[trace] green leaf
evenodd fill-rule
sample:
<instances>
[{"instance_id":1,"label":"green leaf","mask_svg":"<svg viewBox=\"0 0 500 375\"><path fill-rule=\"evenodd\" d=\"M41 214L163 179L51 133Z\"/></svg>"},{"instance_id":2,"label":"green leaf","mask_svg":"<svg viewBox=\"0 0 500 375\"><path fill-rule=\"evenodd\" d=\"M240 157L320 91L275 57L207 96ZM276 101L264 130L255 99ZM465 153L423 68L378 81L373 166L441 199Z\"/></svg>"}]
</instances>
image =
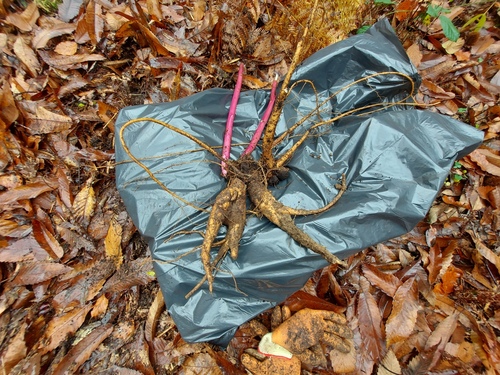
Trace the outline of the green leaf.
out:
<instances>
[{"instance_id":1,"label":"green leaf","mask_svg":"<svg viewBox=\"0 0 500 375\"><path fill-rule=\"evenodd\" d=\"M486 15L487 14L484 13L477 15L470 19L463 25L461 29L464 30L470 25L476 22L476 26L472 29L473 32L477 32L481 30L481 29L484 25L486 21Z\"/></svg>"},{"instance_id":2,"label":"green leaf","mask_svg":"<svg viewBox=\"0 0 500 375\"><path fill-rule=\"evenodd\" d=\"M468 109L464 107L460 107L462 108L458 108L457 113L462 114L467 113L468 111Z\"/></svg>"},{"instance_id":3,"label":"green leaf","mask_svg":"<svg viewBox=\"0 0 500 375\"><path fill-rule=\"evenodd\" d=\"M455 183L456 181L456 183L461 181L461 180L465 179L465 177L459 174L453 174L452 178Z\"/></svg>"},{"instance_id":4,"label":"green leaf","mask_svg":"<svg viewBox=\"0 0 500 375\"><path fill-rule=\"evenodd\" d=\"M378 5L382 4L385 5L392 5L395 3L391 0L374 0L374 3Z\"/></svg>"},{"instance_id":5,"label":"green leaf","mask_svg":"<svg viewBox=\"0 0 500 375\"><path fill-rule=\"evenodd\" d=\"M454 42L456 42L460 36L460 32L458 30L454 25L450 19L442 15L438 17L440 21L445 35L448 39Z\"/></svg>"},{"instance_id":6,"label":"green leaf","mask_svg":"<svg viewBox=\"0 0 500 375\"><path fill-rule=\"evenodd\" d=\"M366 25L361 27L357 30L356 34L357 33L358 34L362 34L366 32L371 26Z\"/></svg>"},{"instance_id":7,"label":"green leaf","mask_svg":"<svg viewBox=\"0 0 500 375\"><path fill-rule=\"evenodd\" d=\"M458 169L462 167L462 164L460 162L456 161L455 160L453 168Z\"/></svg>"},{"instance_id":8,"label":"green leaf","mask_svg":"<svg viewBox=\"0 0 500 375\"><path fill-rule=\"evenodd\" d=\"M432 17L438 18L437 17L444 13L450 13L450 10L444 8L440 6L431 4L428 8L427 7L426 13Z\"/></svg>"}]
</instances>

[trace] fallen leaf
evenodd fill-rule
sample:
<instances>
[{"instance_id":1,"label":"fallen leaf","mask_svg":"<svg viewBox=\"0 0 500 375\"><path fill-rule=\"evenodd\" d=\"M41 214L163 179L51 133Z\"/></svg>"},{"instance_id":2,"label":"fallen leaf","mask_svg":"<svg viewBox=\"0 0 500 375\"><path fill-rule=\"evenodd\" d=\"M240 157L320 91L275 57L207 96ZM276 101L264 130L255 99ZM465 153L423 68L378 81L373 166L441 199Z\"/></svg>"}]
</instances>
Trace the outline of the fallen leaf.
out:
<instances>
[{"instance_id":1,"label":"fallen leaf","mask_svg":"<svg viewBox=\"0 0 500 375\"><path fill-rule=\"evenodd\" d=\"M27 326L27 323L23 322L15 335L9 342L5 343L4 349L0 355L0 368L4 374L9 374L14 366L18 363L26 356L27 352L27 348L25 340L25 334Z\"/></svg>"},{"instance_id":2,"label":"fallen leaf","mask_svg":"<svg viewBox=\"0 0 500 375\"><path fill-rule=\"evenodd\" d=\"M37 284L51 279L55 277L63 274L68 272L72 270L72 268L59 263L47 262L43 262L39 261L34 263L22 263L12 283L14 285L28 285Z\"/></svg>"},{"instance_id":3,"label":"fallen leaf","mask_svg":"<svg viewBox=\"0 0 500 375\"><path fill-rule=\"evenodd\" d=\"M52 112L41 106L36 107L36 115L29 115L28 127L32 134L47 134L57 132L59 132L70 129L74 121L68 116L62 115Z\"/></svg>"},{"instance_id":4,"label":"fallen leaf","mask_svg":"<svg viewBox=\"0 0 500 375\"><path fill-rule=\"evenodd\" d=\"M465 43L465 40L462 38L460 38L456 41L447 40L446 42L442 43L442 46L449 55L454 54L459 51L461 50Z\"/></svg>"},{"instance_id":5,"label":"fallen leaf","mask_svg":"<svg viewBox=\"0 0 500 375\"><path fill-rule=\"evenodd\" d=\"M74 32L76 27L75 24L71 24L67 23L58 22L49 28L41 28L36 31L32 41L32 45L34 49L40 49L45 48L50 40L56 37L63 35L70 34ZM69 41L61 43L75 43L70 41Z\"/></svg>"},{"instance_id":6,"label":"fallen leaf","mask_svg":"<svg viewBox=\"0 0 500 375\"><path fill-rule=\"evenodd\" d=\"M71 335L75 333L78 330L85 320L87 314L91 309L91 304L88 304L82 307L74 307L70 312L65 312L49 321L45 332L43 338L38 347L39 351L42 355L48 353L56 348Z\"/></svg>"},{"instance_id":7,"label":"fallen leaf","mask_svg":"<svg viewBox=\"0 0 500 375\"><path fill-rule=\"evenodd\" d=\"M138 258L124 265L116 272L113 275L106 283L103 288L103 292L120 292L137 285L145 285L154 280L156 275L150 272L154 269L150 258Z\"/></svg>"},{"instance_id":8,"label":"fallen leaf","mask_svg":"<svg viewBox=\"0 0 500 375\"><path fill-rule=\"evenodd\" d=\"M84 67L83 63L97 61L101 61L107 59L103 56L98 54L78 54L67 56L60 55L55 52L51 51L39 50L38 52L43 61L50 66L64 71L72 69L78 69Z\"/></svg>"},{"instance_id":9,"label":"fallen leaf","mask_svg":"<svg viewBox=\"0 0 500 375\"><path fill-rule=\"evenodd\" d=\"M404 284L399 287L394 296L392 311L386 322L386 338L388 347L395 343L405 340L411 335L414 330L420 305L418 299L418 289L417 284L414 278L409 278Z\"/></svg>"},{"instance_id":10,"label":"fallen leaf","mask_svg":"<svg viewBox=\"0 0 500 375\"><path fill-rule=\"evenodd\" d=\"M117 268L119 268L123 261L122 251L121 247L122 233L122 228L118 222L114 218L110 222L107 234L104 241L105 251L107 257L112 258Z\"/></svg>"},{"instance_id":11,"label":"fallen leaf","mask_svg":"<svg viewBox=\"0 0 500 375\"><path fill-rule=\"evenodd\" d=\"M69 56L73 55L77 52L78 48L78 44L72 41L64 41L59 43L58 43L54 50L55 50L55 52L62 55Z\"/></svg>"},{"instance_id":12,"label":"fallen leaf","mask_svg":"<svg viewBox=\"0 0 500 375\"><path fill-rule=\"evenodd\" d=\"M46 227L44 223L38 220L32 220L33 232L34 237L43 249L55 260L60 259L64 254L64 250L58 242Z\"/></svg>"},{"instance_id":13,"label":"fallen leaf","mask_svg":"<svg viewBox=\"0 0 500 375\"><path fill-rule=\"evenodd\" d=\"M417 43L413 43L406 51L412 63L418 68L422 60L423 55L418 44Z\"/></svg>"},{"instance_id":14,"label":"fallen leaf","mask_svg":"<svg viewBox=\"0 0 500 375\"><path fill-rule=\"evenodd\" d=\"M469 154L470 159L479 165L482 170L491 174L495 176L500 176L500 157L489 150L484 148L480 148L475 150Z\"/></svg>"},{"instance_id":15,"label":"fallen leaf","mask_svg":"<svg viewBox=\"0 0 500 375\"><path fill-rule=\"evenodd\" d=\"M392 298L402 283L398 278L391 274L380 271L376 266L372 264L367 263L362 266L364 276L369 280L371 284L377 287Z\"/></svg>"},{"instance_id":16,"label":"fallen leaf","mask_svg":"<svg viewBox=\"0 0 500 375\"><path fill-rule=\"evenodd\" d=\"M84 338L71 348L61 361L59 363L52 373L54 375L72 374L77 372L77 371L84 362L88 360L91 355L104 340L110 335L113 330L113 324L107 323L94 329Z\"/></svg>"},{"instance_id":17,"label":"fallen leaf","mask_svg":"<svg viewBox=\"0 0 500 375\"><path fill-rule=\"evenodd\" d=\"M86 185L76 196L73 203L73 211L77 218L87 225L94 212L96 202L94 190L90 182L87 182Z\"/></svg>"},{"instance_id":18,"label":"fallen leaf","mask_svg":"<svg viewBox=\"0 0 500 375\"><path fill-rule=\"evenodd\" d=\"M454 313L447 317L436 326L429 337L425 345L425 349L433 349L433 354L431 363L430 368L434 367L442 355L445 347L449 341L457 325L458 321L458 313Z\"/></svg>"},{"instance_id":19,"label":"fallen leaf","mask_svg":"<svg viewBox=\"0 0 500 375\"><path fill-rule=\"evenodd\" d=\"M19 36L14 43L13 48L14 52L21 62L25 65L28 70L29 74L33 77L37 77L38 73L41 69L41 66L36 55L32 49L24 42L23 38Z\"/></svg>"},{"instance_id":20,"label":"fallen leaf","mask_svg":"<svg viewBox=\"0 0 500 375\"><path fill-rule=\"evenodd\" d=\"M5 20L9 23L13 25L23 32L28 32L32 31L33 27L40 15L38 8L35 2L33 2L28 4L28 5L24 11L20 13L10 13L6 16Z\"/></svg>"},{"instance_id":21,"label":"fallen leaf","mask_svg":"<svg viewBox=\"0 0 500 375\"><path fill-rule=\"evenodd\" d=\"M392 350L389 350L382 360L380 365L377 371L377 375L397 375L402 374L401 366L395 354Z\"/></svg>"},{"instance_id":22,"label":"fallen leaf","mask_svg":"<svg viewBox=\"0 0 500 375\"><path fill-rule=\"evenodd\" d=\"M7 126L11 125L19 116L19 112L16 105L12 92L6 79L2 84L0 90L0 107L2 110L0 113L0 119L4 121Z\"/></svg>"},{"instance_id":23,"label":"fallen leaf","mask_svg":"<svg viewBox=\"0 0 500 375\"><path fill-rule=\"evenodd\" d=\"M37 182L20 186L2 193L0 193L0 205L3 209L7 209L7 206L17 201L31 199L35 198L41 194L56 189L56 181L52 179L48 179L44 182Z\"/></svg>"},{"instance_id":24,"label":"fallen leaf","mask_svg":"<svg viewBox=\"0 0 500 375\"><path fill-rule=\"evenodd\" d=\"M109 303L109 301L105 294L102 294L96 301L92 310L91 313L92 318L98 318L102 317L107 310Z\"/></svg>"},{"instance_id":25,"label":"fallen leaf","mask_svg":"<svg viewBox=\"0 0 500 375\"><path fill-rule=\"evenodd\" d=\"M359 320L359 328L363 341L364 346L363 351L363 355L366 355L374 361L377 361L380 357L383 351L383 333L381 329L382 325L382 317L376 301L372 294L370 292L370 286L368 280L364 277L360 277L360 289L358 297L357 308Z\"/></svg>"},{"instance_id":26,"label":"fallen leaf","mask_svg":"<svg viewBox=\"0 0 500 375\"><path fill-rule=\"evenodd\" d=\"M17 240L7 246L0 249L0 262L20 262L34 259L34 255L32 253L32 247L35 246L39 247L38 243L31 237L30 237Z\"/></svg>"}]
</instances>

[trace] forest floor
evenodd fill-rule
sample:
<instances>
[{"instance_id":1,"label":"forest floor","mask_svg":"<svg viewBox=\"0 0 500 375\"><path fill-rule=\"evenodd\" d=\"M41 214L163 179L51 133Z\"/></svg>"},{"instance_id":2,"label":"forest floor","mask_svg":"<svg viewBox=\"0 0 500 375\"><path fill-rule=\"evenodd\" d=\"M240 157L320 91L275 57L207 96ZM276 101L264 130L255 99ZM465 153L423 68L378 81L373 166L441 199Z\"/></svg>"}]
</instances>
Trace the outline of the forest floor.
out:
<instances>
[{"instance_id":1,"label":"forest floor","mask_svg":"<svg viewBox=\"0 0 500 375\"><path fill-rule=\"evenodd\" d=\"M240 59L245 63L244 89L269 88L275 74L284 77L308 15L306 1L205 1L111 0L65 1L59 5L48 0L29 2L18 0L0 2L0 206L0 374L116 373L125 374L246 374L239 358L245 349L257 347L262 324L269 330L272 310L241 326L226 350L206 343L188 344L181 338L161 298L148 249L128 215L115 186L114 163L114 122L119 109L132 105L172 101L214 87L233 88ZM345 314L357 348L356 373L399 374L500 374L500 238L500 28L500 3L489 1L424 1L408 0L341 4L321 2L325 14L336 15L314 23L306 55L364 29L386 15L423 80L415 99L423 108L456 118L485 132L482 146L454 164L447 180L426 217L410 233L366 249L347 259L348 273L333 265L317 271L303 288L283 303L295 311L306 308L336 311ZM326 367L303 368L303 374L333 374L331 361Z\"/></svg>"}]
</instances>

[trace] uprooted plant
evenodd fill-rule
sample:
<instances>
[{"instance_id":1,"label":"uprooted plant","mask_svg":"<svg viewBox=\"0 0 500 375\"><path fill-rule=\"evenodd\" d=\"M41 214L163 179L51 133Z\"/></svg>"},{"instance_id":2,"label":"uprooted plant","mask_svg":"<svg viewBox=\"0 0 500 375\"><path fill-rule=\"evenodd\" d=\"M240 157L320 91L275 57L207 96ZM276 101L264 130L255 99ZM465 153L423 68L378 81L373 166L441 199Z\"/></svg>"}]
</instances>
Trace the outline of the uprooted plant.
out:
<instances>
[{"instance_id":1,"label":"uprooted plant","mask_svg":"<svg viewBox=\"0 0 500 375\"><path fill-rule=\"evenodd\" d=\"M316 108L298 121L285 132L276 137L277 124L288 96L297 85L308 85L316 92L312 81L297 81L290 85L292 73L301 59L303 45L307 39L308 31L319 1L316 1L308 23L304 28L302 37L298 44L287 74L284 79L279 94L276 99L277 80L273 82L268 106L251 141L238 160L229 160L231 144L233 124L242 82L243 65L240 64L237 83L230 106L223 142L221 155L211 146L173 125L151 118L138 118L125 123L120 130L119 139L125 151L131 159L147 172L150 177L166 191L177 199L200 210L206 211L181 197L158 180L150 169L134 156L125 143L123 135L127 127L138 122L156 123L190 139L219 160L221 165L222 176L226 179L227 185L217 196L211 208L201 248L201 260L206 274L200 282L186 297L188 297L207 280L210 293L213 287L214 273L218 264L229 252L233 259L237 259L239 243L245 227L247 214L247 196L253 204L253 212L266 218L281 229L302 246L322 256L329 262L333 264L345 265L345 263L295 225L294 216L319 214L331 208L341 197L347 188L346 176L342 173L339 184L335 186L338 191L334 199L322 208L312 210L296 209L284 205L275 198L269 188L288 178L287 162L291 159L296 151L311 134L313 130L329 125L346 116L362 113L366 115L371 111L377 111L388 106L402 104L406 102L414 91L414 83L410 76L397 72L384 72L371 74L347 85L320 103L316 94ZM410 95L397 103L378 103L368 105L322 119L318 116L323 107L341 92L361 83L382 75L395 75L407 79L411 85ZM284 140L292 136L299 138L283 155L275 156L272 150ZM256 161L251 155L263 134L261 157ZM224 241L214 243L222 225L226 226L227 232ZM301 134L295 134L296 130L308 121L313 123ZM211 251L215 247L220 247L216 257L212 260ZM315 123L311 120L319 118Z\"/></svg>"}]
</instances>

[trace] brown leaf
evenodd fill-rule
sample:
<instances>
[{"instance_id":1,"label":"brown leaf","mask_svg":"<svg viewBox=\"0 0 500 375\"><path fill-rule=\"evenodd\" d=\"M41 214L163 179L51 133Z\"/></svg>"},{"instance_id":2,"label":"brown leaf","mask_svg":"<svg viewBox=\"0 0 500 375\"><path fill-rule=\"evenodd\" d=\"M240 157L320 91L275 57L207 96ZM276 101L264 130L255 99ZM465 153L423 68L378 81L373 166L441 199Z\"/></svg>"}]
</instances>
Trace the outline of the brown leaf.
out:
<instances>
[{"instance_id":1,"label":"brown leaf","mask_svg":"<svg viewBox=\"0 0 500 375\"><path fill-rule=\"evenodd\" d=\"M32 230L31 225L19 225L16 220L12 219L0 219L0 235L5 237L18 238L22 238L28 235Z\"/></svg>"},{"instance_id":2,"label":"brown leaf","mask_svg":"<svg viewBox=\"0 0 500 375\"><path fill-rule=\"evenodd\" d=\"M370 286L368 280L364 277L360 277L360 291L359 291L357 307L359 322L359 329L364 345L363 354L374 361L378 361L384 350L384 340L383 333L381 329L382 325L382 317L376 301L372 294L370 292Z\"/></svg>"},{"instance_id":3,"label":"brown leaf","mask_svg":"<svg viewBox=\"0 0 500 375\"><path fill-rule=\"evenodd\" d=\"M6 18L7 22L13 25L23 32L30 32L35 24L40 15L38 8L35 2L31 2L33 3L29 3L25 10L21 13L9 13Z\"/></svg>"},{"instance_id":4,"label":"brown leaf","mask_svg":"<svg viewBox=\"0 0 500 375\"><path fill-rule=\"evenodd\" d=\"M19 116L19 112L16 106L15 101L8 83L6 79L1 86L0 91L0 105L2 109L0 112L0 119L9 127Z\"/></svg>"},{"instance_id":5,"label":"brown leaf","mask_svg":"<svg viewBox=\"0 0 500 375\"><path fill-rule=\"evenodd\" d=\"M39 246L37 242L36 243L31 236L29 237L17 240L7 246L0 249L0 262L20 262L34 259L34 255L32 253L31 246Z\"/></svg>"},{"instance_id":6,"label":"brown leaf","mask_svg":"<svg viewBox=\"0 0 500 375\"><path fill-rule=\"evenodd\" d=\"M41 69L41 66L34 51L25 43L22 37L17 37L16 41L14 42L13 49L16 55L19 59L26 67L28 71L32 77L37 77L38 73Z\"/></svg>"},{"instance_id":7,"label":"brown leaf","mask_svg":"<svg viewBox=\"0 0 500 375\"><path fill-rule=\"evenodd\" d=\"M152 272L153 268L150 257L146 258L139 258L130 262L123 264L118 271L114 273L112 277L107 281L103 288L103 292L120 292L128 289L136 285L145 285L152 281L155 277Z\"/></svg>"},{"instance_id":8,"label":"brown leaf","mask_svg":"<svg viewBox=\"0 0 500 375\"><path fill-rule=\"evenodd\" d=\"M470 231L467 231L471 236L476 246L476 248L481 255L493 264L494 264L498 271L500 272L500 257L487 247L477 236L474 232L469 230Z\"/></svg>"},{"instance_id":9,"label":"brown leaf","mask_svg":"<svg viewBox=\"0 0 500 375\"><path fill-rule=\"evenodd\" d=\"M92 310L91 313L92 318L98 318L102 317L107 310L109 303L109 301L105 294L102 294L96 301Z\"/></svg>"},{"instance_id":10,"label":"brown leaf","mask_svg":"<svg viewBox=\"0 0 500 375\"><path fill-rule=\"evenodd\" d=\"M432 332L427 341L424 349L428 349L435 348L434 353L430 367L433 368L441 357L443 352L446 345L449 341L455 330L457 326L458 320L458 313L453 313L438 324L436 328Z\"/></svg>"},{"instance_id":11,"label":"brown leaf","mask_svg":"<svg viewBox=\"0 0 500 375\"><path fill-rule=\"evenodd\" d=\"M396 6L396 12L395 16L397 20L401 22L402 21L406 20L418 6L418 1L416 0L405 0L401 2Z\"/></svg>"},{"instance_id":12,"label":"brown leaf","mask_svg":"<svg viewBox=\"0 0 500 375\"><path fill-rule=\"evenodd\" d=\"M377 371L377 375L395 375L402 374L401 366L395 354L392 350L389 350L382 360L382 361Z\"/></svg>"},{"instance_id":13,"label":"brown leaf","mask_svg":"<svg viewBox=\"0 0 500 375\"><path fill-rule=\"evenodd\" d=\"M35 198L41 194L45 192L50 191L56 188L56 181L53 179L48 179L44 182L36 182L31 184L27 184L7 191L7 192L0 193L0 205L3 209L7 209L7 206L17 201L31 199Z\"/></svg>"},{"instance_id":14,"label":"brown leaf","mask_svg":"<svg viewBox=\"0 0 500 375\"><path fill-rule=\"evenodd\" d=\"M402 283L398 278L391 274L385 273L381 271L373 264L365 263L362 267L364 276L369 280L371 284L377 287L392 298Z\"/></svg>"},{"instance_id":15,"label":"brown leaf","mask_svg":"<svg viewBox=\"0 0 500 375\"><path fill-rule=\"evenodd\" d=\"M55 260L60 259L64 254L64 250L58 242L50 232L41 221L37 220L32 221L33 230L33 234L35 238L43 249Z\"/></svg>"},{"instance_id":16,"label":"brown leaf","mask_svg":"<svg viewBox=\"0 0 500 375\"><path fill-rule=\"evenodd\" d=\"M289 307L290 311L294 312L299 311L305 308L308 308L316 310L322 310L331 311L339 313L343 312L344 308L335 305L325 300L312 295L301 290L299 290L293 294L284 302L284 306Z\"/></svg>"},{"instance_id":17,"label":"brown leaf","mask_svg":"<svg viewBox=\"0 0 500 375\"><path fill-rule=\"evenodd\" d=\"M67 56L60 55L52 51L39 50L38 52L43 61L52 67L66 71L72 69L78 69L84 67L83 63L95 61L101 61L107 59L103 56L98 54L78 54Z\"/></svg>"},{"instance_id":18,"label":"brown leaf","mask_svg":"<svg viewBox=\"0 0 500 375\"><path fill-rule=\"evenodd\" d=\"M102 12L100 4L91 0L87 5L85 15L85 20L87 24L87 29L91 42L95 47L102 37L104 23L102 17Z\"/></svg>"},{"instance_id":19,"label":"brown leaf","mask_svg":"<svg viewBox=\"0 0 500 375\"><path fill-rule=\"evenodd\" d=\"M73 203L72 204L73 198L70 186L70 182L66 173L66 168L63 166L58 166L55 173L57 178L58 184L58 189L59 195L62 201L66 206L66 207L71 208Z\"/></svg>"},{"instance_id":20,"label":"brown leaf","mask_svg":"<svg viewBox=\"0 0 500 375\"><path fill-rule=\"evenodd\" d=\"M112 258L117 268L119 268L123 261L122 250L121 246L122 234L122 228L120 224L113 218L110 223L106 237L104 241L105 251L107 257Z\"/></svg>"},{"instance_id":21,"label":"brown leaf","mask_svg":"<svg viewBox=\"0 0 500 375\"><path fill-rule=\"evenodd\" d=\"M412 334L415 327L418 312L420 308L418 297L418 289L417 284L414 278L410 278L400 287L399 287L394 296L392 311L386 323L386 338L388 347L393 344L405 340Z\"/></svg>"},{"instance_id":22,"label":"brown leaf","mask_svg":"<svg viewBox=\"0 0 500 375\"><path fill-rule=\"evenodd\" d=\"M32 45L34 49L41 49L45 48L48 42L52 39L59 36L74 33L76 26L75 24L63 23L59 22L50 27L39 29L36 31L32 41ZM75 43L73 42L64 42L67 43Z\"/></svg>"},{"instance_id":23,"label":"brown leaf","mask_svg":"<svg viewBox=\"0 0 500 375\"><path fill-rule=\"evenodd\" d=\"M48 324L42 340L39 345L39 350L41 354L45 354L57 348L61 343L78 330L85 320L87 314L90 310L92 306L89 304L82 307L76 307L70 311L66 312L59 316L54 317Z\"/></svg>"},{"instance_id":24,"label":"brown leaf","mask_svg":"<svg viewBox=\"0 0 500 375\"><path fill-rule=\"evenodd\" d=\"M110 335L113 330L113 325L109 323L96 328L84 338L71 348L55 369L52 374L57 375L71 374L76 373L79 368L84 362L88 360L93 351Z\"/></svg>"},{"instance_id":25,"label":"brown leaf","mask_svg":"<svg viewBox=\"0 0 500 375\"><path fill-rule=\"evenodd\" d=\"M12 339L8 342L3 344L8 344L4 348L0 355L0 369L3 374L9 374L14 366L26 356L27 352L27 348L25 340L25 334L27 326L27 323L23 322L19 328L19 330Z\"/></svg>"},{"instance_id":26,"label":"brown leaf","mask_svg":"<svg viewBox=\"0 0 500 375\"><path fill-rule=\"evenodd\" d=\"M72 268L59 263L45 262L34 262L36 263L21 264L20 268L16 276L12 282L13 285L28 285L37 284L45 281L68 272L72 270Z\"/></svg>"},{"instance_id":27,"label":"brown leaf","mask_svg":"<svg viewBox=\"0 0 500 375\"><path fill-rule=\"evenodd\" d=\"M413 43L406 51L412 63L418 68L422 60L423 55L418 44L417 43Z\"/></svg>"},{"instance_id":28,"label":"brown leaf","mask_svg":"<svg viewBox=\"0 0 500 375\"><path fill-rule=\"evenodd\" d=\"M59 43L58 43L54 50L57 53L61 55L70 56L76 54L76 53L78 49L78 44L72 41L64 41Z\"/></svg>"},{"instance_id":29,"label":"brown leaf","mask_svg":"<svg viewBox=\"0 0 500 375\"><path fill-rule=\"evenodd\" d=\"M194 375L201 372L208 375L223 375L214 358L207 353L196 353L191 356L187 357L181 369L178 373L180 375Z\"/></svg>"},{"instance_id":30,"label":"brown leaf","mask_svg":"<svg viewBox=\"0 0 500 375\"><path fill-rule=\"evenodd\" d=\"M73 121L69 116L61 115L50 111L39 105L36 110L36 115L30 115L27 125L32 134L47 134L56 132L60 132L71 128Z\"/></svg>"},{"instance_id":31,"label":"brown leaf","mask_svg":"<svg viewBox=\"0 0 500 375\"><path fill-rule=\"evenodd\" d=\"M469 155L470 159L477 163L482 170L496 176L500 176L500 156L496 155L491 151L487 149L482 148L475 150Z\"/></svg>"},{"instance_id":32,"label":"brown leaf","mask_svg":"<svg viewBox=\"0 0 500 375\"><path fill-rule=\"evenodd\" d=\"M158 322L158 318L165 308L165 303L162 292L159 288L154 300L149 309L147 318L144 330L145 340L152 344L154 338L156 334L156 325Z\"/></svg>"},{"instance_id":33,"label":"brown leaf","mask_svg":"<svg viewBox=\"0 0 500 375\"><path fill-rule=\"evenodd\" d=\"M76 196L73 203L73 211L77 218L84 223L88 225L90 219L94 212L96 202L94 190L90 182L87 182L86 185Z\"/></svg>"}]
</instances>

